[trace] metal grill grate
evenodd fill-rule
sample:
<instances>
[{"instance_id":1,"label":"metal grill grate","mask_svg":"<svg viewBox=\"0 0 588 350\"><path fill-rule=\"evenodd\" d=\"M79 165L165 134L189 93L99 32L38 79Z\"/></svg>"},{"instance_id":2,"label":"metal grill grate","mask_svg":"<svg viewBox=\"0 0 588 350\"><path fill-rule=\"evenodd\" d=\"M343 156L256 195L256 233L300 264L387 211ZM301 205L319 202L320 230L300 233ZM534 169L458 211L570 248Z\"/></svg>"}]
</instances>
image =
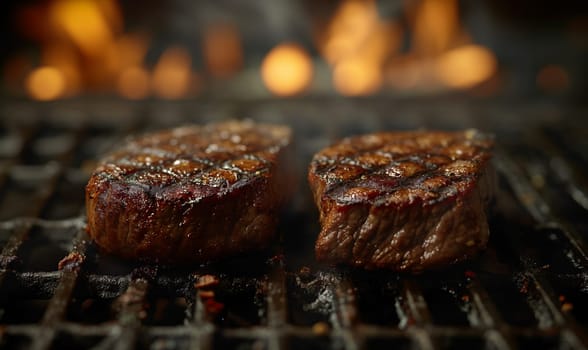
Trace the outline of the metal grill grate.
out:
<instances>
[{"instance_id":1,"label":"metal grill grate","mask_svg":"<svg viewBox=\"0 0 588 350\"><path fill-rule=\"evenodd\" d=\"M118 101L71 101L46 104L11 102L2 109L0 137L0 345L6 348L39 349L85 348L102 349L336 349L409 348L413 349L484 348L582 349L588 347L588 272L587 268L588 192L583 178L588 168L586 109L563 111L550 104L502 102L473 102L401 100L304 100L285 101L227 102L134 103ZM305 178L306 166L312 153L339 137L364 132L389 129L477 127L497 133L499 146L495 161L501 179L497 213L491 222L491 239L488 250L473 261L441 271L415 276L405 276L383 271L337 269L316 264L312 256L312 244L318 229L317 215L302 179L298 196L284 214L280 231L283 239L265 254L185 269L137 265L100 254L83 232L83 189L96 156L126 134L192 122L202 123L237 116L292 125L297 137L299 179ZM206 275L217 276L219 285L201 286L198 282Z\"/></svg>"}]
</instances>

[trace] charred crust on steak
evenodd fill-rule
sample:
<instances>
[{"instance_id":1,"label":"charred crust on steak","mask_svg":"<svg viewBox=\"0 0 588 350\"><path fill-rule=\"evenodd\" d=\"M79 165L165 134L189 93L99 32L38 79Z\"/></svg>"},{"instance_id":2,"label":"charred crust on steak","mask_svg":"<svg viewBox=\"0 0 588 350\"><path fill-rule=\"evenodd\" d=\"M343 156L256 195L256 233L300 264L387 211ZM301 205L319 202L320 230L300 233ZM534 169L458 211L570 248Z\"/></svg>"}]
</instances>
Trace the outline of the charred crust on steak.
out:
<instances>
[{"instance_id":1,"label":"charred crust on steak","mask_svg":"<svg viewBox=\"0 0 588 350\"><path fill-rule=\"evenodd\" d=\"M493 176L490 164L493 137L474 130L457 132L427 131L401 132L384 132L347 138L315 154L309 168L309 180L320 214L322 229L316 244L317 259L327 262L349 264L368 268L383 268L414 272L463 260L485 246L488 235L485 209L491 196ZM454 240L464 248L444 248ZM467 233L449 231L467 229L472 231L470 240L466 239Z\"/></svg>"},{"instance_id":2,"label":"charred crust on steak","mask_svg":"<svg viewBox=\"0 0 588 350\"><path fill-rule=\"evenodd\" d=\"M472 187L481 173L476 170L487 163L491 155L488 151L492 146L493 140L490 136L471 130L460 135L443 132L382 133L348 138L336 145L323 150L314 157L311 166L311 173L325 183L324 195L342 204L351 204L366 201L375 206L390 205L403 205L422 202L426 205L431 205L444 200Z\"/></svg>"},{"instance_id":3,"label":"charred crust on steak","mask_svg":"<svg viewBox=\"0 0 588 350\"><path fill-rule=\"evenodd\" d=\"M228 121L202 126L186 126L131 138L123 145L103 158L91 177L86 188L86 200L89 234L103 250L123 257L165 263L206 262L265 245L274 234L279 206L285 201L288 193L281 190L289 181L288 148L291 142L291 131L288 127L247 122Z\"/></svg>"},{"instance_id":4,"label":"charred crust on steak","mask_svg":"<svg viewBox=\"0 0 588 350\"><path fill-rule=\"evenodd\" d=\"M268 177L270 169L273 165L272 159L281 149L289 144L291 135L289 129L282 127L262 125L256 125L250 122L231 122L212 124L201 127L195 126L187 126L134 138L130 138L124 146L104 158L94 173L98 177L98 181L121 181L144 188L160 189L164 187L201 186L221 189L225 191L236 189L246 180L255 177ZM203 197L210 193L204 192Z\"/></svg>"}]
</instances>

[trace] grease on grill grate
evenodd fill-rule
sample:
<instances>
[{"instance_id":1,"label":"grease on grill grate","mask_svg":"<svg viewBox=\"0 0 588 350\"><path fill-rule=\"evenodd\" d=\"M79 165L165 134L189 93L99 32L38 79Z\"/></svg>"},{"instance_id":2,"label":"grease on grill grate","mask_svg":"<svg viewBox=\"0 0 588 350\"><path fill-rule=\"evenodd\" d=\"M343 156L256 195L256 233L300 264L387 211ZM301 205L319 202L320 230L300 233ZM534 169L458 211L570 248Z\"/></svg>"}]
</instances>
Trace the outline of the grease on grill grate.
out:
<instances>
[{"instance_id":1,"label":"grease on grill grate","mask_svg":"<svg viewBox=\"0 0 588 350\"><path fill-rule=\"evenodd\" d=\"M158 127L166 123L153 117L144 121L132 105L109 105L112 114L126 116L124 126L117 118L95 117L96 109L90 107L77 118L37 118L43 123L28 123L13 119L0 127L0 347L22 349L109 349L360 349L364 348L435 349L587 348L588 340L588 284L585 242L588 237L585 202L586 186L581 180L587 169L586 154L574 148L586 141L563 135L582 135L559 119L557 129L537 120L523 137L492 123L505 112L498 107L484 108L482 113L474 113L465 106L438 102L430 104L398 101L396 114L412 116L404 119L388 116L388 104L376 100L369 103L329 101L319 104L307 101L254 103L232 106L205 106L203 111L181 103L165 105L166 113L176 113L174 120L205 122L210 114L221 119L227 111L239 110L244 116L291 124L298 137L299 176L303 179L311 154L337 137L380 129L407 129L422 126L456 128L476 126L497 132L500 145L495 162L501 179L497 212L491 223L491 238L488 250L471 262L419 276L405 276L383 271L362 271L322 266L314 263L312 245L317 229L316 211L304 190L285 212L280 229L283 239L268 251L219 263L180 269L161 266L145 266L102 255L86 237L83 227L83 188L96 157L125 134ZM65 103L53 105L50 116L71 115ZM509 106L510 112L527 118L526 109ZM444 113L457 113L457 118L444 118ZM334 115L323 116L328 108Z\"/></svg>"}]
</instances>

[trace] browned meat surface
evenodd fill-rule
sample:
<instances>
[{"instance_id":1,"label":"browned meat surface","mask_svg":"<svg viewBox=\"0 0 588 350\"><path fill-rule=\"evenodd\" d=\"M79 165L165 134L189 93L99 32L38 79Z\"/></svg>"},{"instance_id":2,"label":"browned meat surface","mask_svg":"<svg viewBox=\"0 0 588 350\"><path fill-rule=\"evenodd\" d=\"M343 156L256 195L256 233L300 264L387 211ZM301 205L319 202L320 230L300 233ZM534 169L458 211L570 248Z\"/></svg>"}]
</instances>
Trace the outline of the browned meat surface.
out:
<instances>
[{"instance_id":1,"label":"browned meat surface","mask_svg":"<svg viewBox=\"0 0 588 350\"><path fill-rule=\"evenodd\" d=\"M489 233L485 209L491 197L494 181L494 174L490 164L493 139L472 129L461 132L446 132L428 131L379 133L348 138L315 154L309 169L309 182L320 213L321 231L315 245L317 260L335 264L348 264L369 269L383 268L392 270L417 272L454 263L470 257L486 246Z\"/></svg>"},{"instance_id":2,"label":"browned meat surface","mask_svg":"<svg viewBox=\"0 0 588 350\"><path fill-rule=\"evenodd\" d=\"M291 131L288 127L230 121L206 126L189 126L159 132L132 139L102 160L90 179L86 189L86 202L89 234L104 251L126 258L171 263L205 262L238 253L262 248L273 238L280 204L285 200L289 179L287 152L291 139Z\"/></svg>"}]
</instances>

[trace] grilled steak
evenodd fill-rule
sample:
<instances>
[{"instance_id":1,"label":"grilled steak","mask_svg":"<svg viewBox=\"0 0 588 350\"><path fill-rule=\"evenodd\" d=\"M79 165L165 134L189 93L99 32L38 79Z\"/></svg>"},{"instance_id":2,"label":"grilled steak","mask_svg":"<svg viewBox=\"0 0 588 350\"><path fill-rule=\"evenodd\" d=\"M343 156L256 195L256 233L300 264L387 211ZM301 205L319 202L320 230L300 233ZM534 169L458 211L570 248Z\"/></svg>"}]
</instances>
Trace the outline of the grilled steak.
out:
<instances>
[{"instance_id":1,"label":"grilled steak","mask_svg":"<svg viewBox=\"0 0 588 350\"><path fill-rule=\"evenodd\" d=\"M286 155L291 137L291 129L281 126L256 124L249 122L230 121L206 126L188 126L159 132L132 139L102 160L90 179L86 189L86 202L89 234L104 251L126 258L169 263L204 262L265 246L273 237L277 222L279 206L285 199L284 188L288 187L289 173Z\"/></svg>"},{"instance_id":2,"label":"grilled steak","mask_svg":"<svg viewBox=\"0 0 588 350\"><path fill-rule=\"evenodd\" d=\"M416 272L458 262L471 256L486 246L489 233L485 209L491 198L494 176L490 163L493 139L472 129L464 132L446 132L426 131L378 133L347 138L315 155L310 166L308 178L320 213L321 231L315 245L317 260L335 264L341 263L372 269L380 268Z\"/></svg>"}]
</instances>

